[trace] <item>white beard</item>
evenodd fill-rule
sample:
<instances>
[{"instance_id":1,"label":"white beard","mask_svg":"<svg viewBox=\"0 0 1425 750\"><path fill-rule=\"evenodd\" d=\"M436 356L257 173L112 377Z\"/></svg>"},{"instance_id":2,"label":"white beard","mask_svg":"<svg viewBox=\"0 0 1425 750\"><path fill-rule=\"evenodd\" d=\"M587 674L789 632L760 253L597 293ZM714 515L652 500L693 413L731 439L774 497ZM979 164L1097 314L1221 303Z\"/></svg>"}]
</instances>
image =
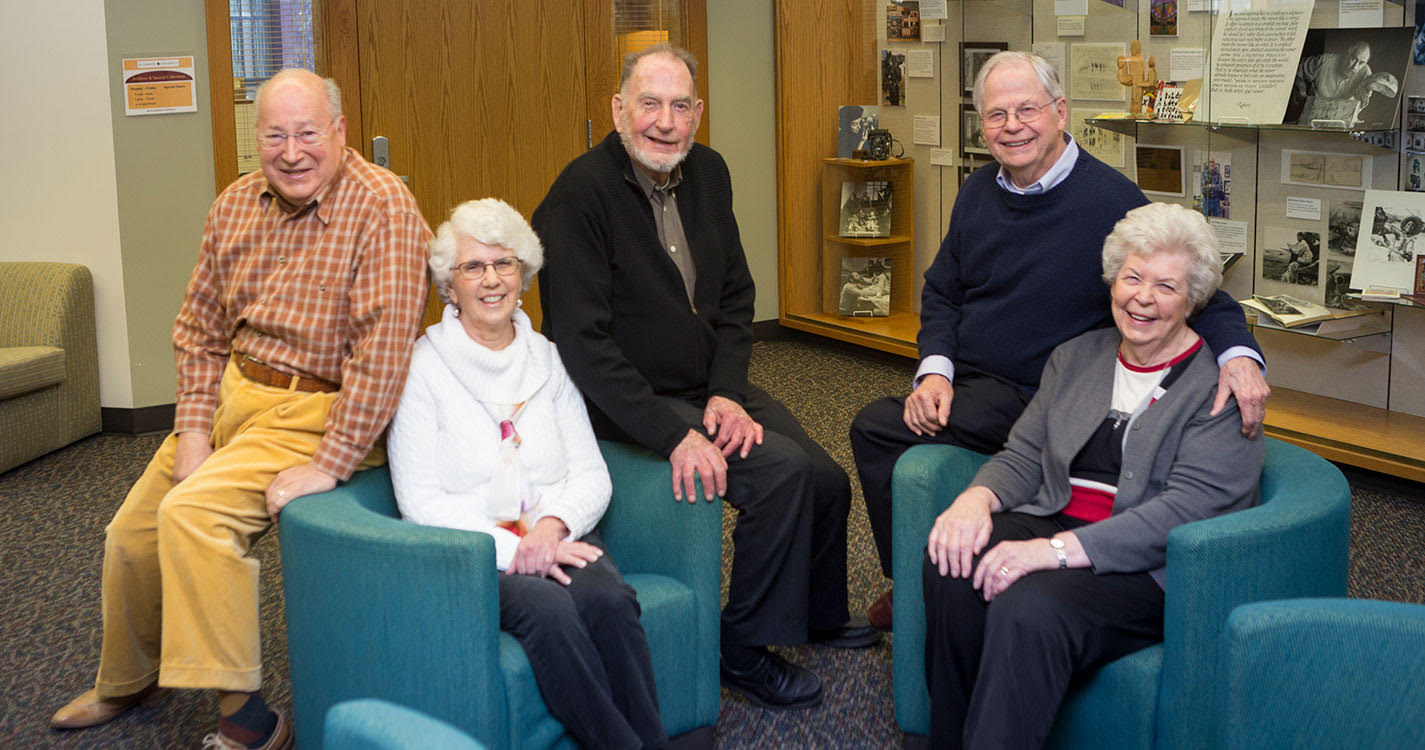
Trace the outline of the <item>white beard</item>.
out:
<instances>
[{"instance_id":1,"label":"white beard","mask_svg":"<svg viewBox=\"0 0 1425 750\"><path fill-rule=\"evenodd\" d=\"M675 154L664 156L654 156L646 153L634 145L631 135L620 131L620 139L626 151L634 161L645 169L658 174L668 174L683 161L691 149L691 140L686 147Z\"/></svg>"}]
</instances>

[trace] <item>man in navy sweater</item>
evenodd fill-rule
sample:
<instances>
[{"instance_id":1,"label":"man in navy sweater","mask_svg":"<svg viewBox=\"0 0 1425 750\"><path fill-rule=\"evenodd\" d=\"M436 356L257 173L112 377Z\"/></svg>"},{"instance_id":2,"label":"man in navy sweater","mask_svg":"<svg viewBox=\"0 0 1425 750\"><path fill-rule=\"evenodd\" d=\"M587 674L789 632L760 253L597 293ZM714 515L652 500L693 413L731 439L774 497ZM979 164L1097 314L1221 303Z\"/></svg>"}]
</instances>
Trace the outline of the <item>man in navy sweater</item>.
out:
<instances>
[{"instance_id":1,"label":"man in navy sweater","mask_svg":"<svg viewBox=\"0 0 1425 750\"><path fill-rule=\"evenodd\" d=\"M789 663L764 647L812 642L840 648L862 648L878 641L881 634L864 623L849 623L846 586L846 526L850 503L849 478L779 402L747 382L754 290L733 214L730 175L720 155L693 140L703 108L695 89L696 62L686 51L660 45L625 58L620 91L611 102L617 132L569 164L551 187L532 220L546 248L546 264L540 280L546 327L572 379L584 393L593 427L600 438L638 443L667 457L672 465L672 499L696 502L694 476L700 478L706 500L722 497L739 511L728 600L721 626L722 683L766 708L802 708L821 702L821 682L815 673Z\"/></svg>"},{"instance_id":2,"label":"man in navy sweater","mask_svg":"<svg viewBox=\"0 0 1425 750\"><path fill-rule=\"evenodd\" d=\"M1045 59L1026 52L1003 52L984 63L972 92L994 163L976 171L961 186L943 244L925 276L918 347L921 360L909 398L887 397L864 407L852 424L850 437L884 574L891 576L891 476L898 457L912 445L927 443L955 444L985 453L998 452L1035 390L1049 353L1059 344L1086 331L1113 325L1100 262L1103 240L1126 212L1148 202L1135 184L1079 148L1064 130L1068 109L1057 73ZM1260 431L1268 388L1262 376L1262 359L1238 305L1225 292L1219 291L1191 323L1214 351L1221 370L1215 414L1233 394L1242 412L1244 436ZM867 612L873 625L890 628L891 596L889 591Z\"/></svg>"}]
</instances>

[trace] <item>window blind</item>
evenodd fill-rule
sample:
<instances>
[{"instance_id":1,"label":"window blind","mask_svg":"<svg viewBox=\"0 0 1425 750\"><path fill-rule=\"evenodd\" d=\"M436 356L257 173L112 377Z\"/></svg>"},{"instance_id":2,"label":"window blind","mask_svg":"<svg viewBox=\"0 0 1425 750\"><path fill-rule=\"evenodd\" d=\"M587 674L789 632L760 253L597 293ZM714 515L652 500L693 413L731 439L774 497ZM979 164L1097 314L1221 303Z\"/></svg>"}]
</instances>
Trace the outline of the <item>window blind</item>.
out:
<instances>
[{"instance_id":1,"label":"window blind","mask_svg":"<svg viewBox=\"0 0 1425 750\"><path fill-rule=\"evenodd\" d=\"M255 102L257 89L280 70L291 67L315 70L315 45L312 0L229 0L229 15L232 52L234 116L239 175L259 169L258 153L255 135Z\"/></svg>"}]
</instances>

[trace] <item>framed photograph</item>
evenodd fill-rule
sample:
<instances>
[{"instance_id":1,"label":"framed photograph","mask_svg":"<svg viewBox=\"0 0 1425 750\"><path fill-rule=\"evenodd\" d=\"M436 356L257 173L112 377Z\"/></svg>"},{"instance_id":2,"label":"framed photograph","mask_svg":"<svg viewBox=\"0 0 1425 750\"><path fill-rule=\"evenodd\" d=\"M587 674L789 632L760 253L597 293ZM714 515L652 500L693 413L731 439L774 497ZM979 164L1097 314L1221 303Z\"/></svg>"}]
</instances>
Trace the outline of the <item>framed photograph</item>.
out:
<instances>
[{"instance_id":1,"label":"framed photograph","mask_svg":"<svg viewBox=\"0 0 1425 750\"><path fill-rule=\"evenodd\" d=\"M854 151L866 149L866 135L878 125L879 105L841 105L838 110L838 158L853 158Z\"/></svg>"},{"instance_id":2,"label":"framed photograph","mask_svg":"<svg viewBox=\"0 0 1425 750\"><path fill-rule=\"evenodd\" d=\"M880 53L881 61L881 83L882 95L881 104L887 106L905 106L904 91L904 69L906 56L904 52L891 49L882 49Z\"/></svg>"},{"instance_id":3,"label":"framed photograph","mask_svg":"<svg viewBox=\"0 0 1425 750\"><path fill-rule=\"evenodd\" d=\"M1405 162L1403 185L1403 190L1415 192L1425 191L1425 153L1405 152L1403 155Z\"/></svg>"},{"instance_id":4,"label":"framed photograph","mask_svg":"<svg viewBox=\"0 0 1425 750\"><path fill-rule=\"evenodd\" d=\"M960 46L961 50L961 80L964 93L968 95L972 93L974 82L983 63L998 52L1008 50L1008 44L1004 42L962 42Z\"/></svg>"},{"instance_id":5,"label":"framed photograph","mask_svg":"<svg viewBox=\"0 0 1425 750\"><path fill-rule=\"evenodd\" d=\"M1365 190L1371 183L1371 161L1366 155L1303 151L1283 149L1281 183L1286 184L1319 187Z\"/></svg>"},{"instance_id":6,"label":"framed photograph","mask_svg":"<svg viewBox=\"0 0 1425 750\"><path fill-rule=\"evenodd\" d=\"M1328 252L1334 256L1349 258L1355 255L1362 212L1362 202L1358 200L1350 201L1332 201L1328 212Z\"/></svg>"},{"instance_id":7,"label":"framed photograph","mask_svg":"<svg viewBox=\"0 0 1425 750\"><path fill-rule=\"evenodd\" d=\"M890 315L892 267L892 259L888 257L847 257L842 259L840 275L841 286L838 304L838 313L843 316L864 317L880 317Z\"/></svg>"},{"instance_id":8,"label":"framed photograph","mask_svg":"<svg viewBox=\"0 0 1425 750\"><path fill-rule=\"evenodd\" d=\"M1396 127L1406 72L1411 55L1413 27L1309 29L1305 37L1292 89L1282 122L1327 129L1386 128Z\"/></svg>"},{"instance_id":9,"label":"framed photograph","mask_svg":"<svg viewBox=\"0 0 1425 750\"><path fill-rule=\"evenodd\" d=\"M1135 146L1135 162L1138 186L1146 193L1181 197L1185 197L1184 180L1184 148L1180 146L1139 145Z\"/></svg>"},{"instance_id":10,"label":"framed photograph","mask_svg":"<svg viewBox=\"0 0 1425 750\"><path fill-rule=\"evenodd\" d=\"M891 210L893 194L892 182L884 181L859 182L847 181L842 183L839 235L843 237L876 238L885 238L891 235Z\"/></svg>"},{"instance_id":11,"label":"framed photograph","mask_svg":"<svg viewBox=\"0 0 1425 750\"><path fill-rule=\"evenodd\" d=\"M972 104L962 104L961 143L962 154L968 159L973 155L990 155L983 129L983 124Z\"/></svg>"},{"instance_id":12,"label":"framed photograph","mask_svg":"<svg viewBox=\"0 0 1425 750\"><path fill-rule=\"evenodd\" d=\"M1408 98L1408 112L1412 114L1418 114L1425 115L1425 97L1419 97L1413 96ZM1419 7L1425 8L1425 4Z\"/></svg>"},{"instance_id":13,"label":"framed photograph","mask_svg":"<svg viewBox=\"0 0 1425 750\"><path fill-rule=\"evenodd\" d=\"M1305 296L1320 304L1322 298L1316 291L1320 286L1321 256L1321 233L1315 230L1266 227L1264 231L1259 276L1264 283L1263 288L1272 287L1266 291L1292 293ZM1277 284L1293 287L1306 287L1310 289L1293 288L1289 289L1278 288Z\"/></svg>"},{"instance_id":14,"label":"framed photograph","mask_svg":"<svg viewBox=\"0 0 1425 750\"><path fill-rule=\"evenodd\" d=\"M1070 45L1071 58L1069 76L1069 95L1071 99L1108 101L1123 102L1127 88L1118 82L1118 58L1126 54L1123 42L1111 43L1075 43Z\"/></svg>"},{"instance_id":15,"label":"framed photograph","mask_svg":"<svg viewBox=\"0 0 1425 750\"><path fill-rule=\"evenodd\" d=\"M888 0L886 7L886 19L887 41L891 42L900 41L907 42L920 40L920 27L919 0Z\"/></svg>"},{"instance_id":16,"label":"framed photograph","mask_svg":"<svg viewBox=\"0 0 1425 750\"><path fill-rule=\"evenodd\" d=\"M1150 35L1154 37L1176 37L1178 33L1178 0L1150 0L1150 16L1149 25Z\"/></svg>"}]
</instances>

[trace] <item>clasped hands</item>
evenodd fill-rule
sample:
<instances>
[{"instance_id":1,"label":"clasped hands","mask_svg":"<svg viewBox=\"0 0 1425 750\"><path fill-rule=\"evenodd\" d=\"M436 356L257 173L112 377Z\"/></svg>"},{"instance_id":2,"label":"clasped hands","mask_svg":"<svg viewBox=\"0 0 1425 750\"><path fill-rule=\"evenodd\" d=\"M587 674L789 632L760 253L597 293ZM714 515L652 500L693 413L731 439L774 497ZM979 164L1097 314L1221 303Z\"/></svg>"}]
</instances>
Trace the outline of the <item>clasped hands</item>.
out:
<instances>
[{"instance_id":1,"label":"clasped hands","mask_svg":"<svg viewBox=\"0 0 1425 750\"><path fill-rule=\"evenodd\" d=\"M746 458L754 446L762 444L764 435L763 425L752 419L739 403L722 396L712 396L704 408L703 425L708 434L713 437L711 441L692 428L671 453L669 458L672 468L672 487L675 500L680 501L686 497L690 503L696 501L695 476L702 479L705 499L709 501L725 495L727 482L727 458L736 453L742 458Z\"/></svg>"},{"instance_id":2,"label":"clasped hands","mask_svg":"<svg viewBox=\"0 0 1425 750\"><path fill-rule=\"evenodd\" d=\"M972 579L972 584L988 602L1029 573L1058 568L1058 557L1046 539L1039 538L1021 541L1002 541L983 555L977 566L973 564L974 556L980 553L988 542L992 527L991 514L1002 507L999 498L986 486L973 486L965 491L937 518L928 538L927 553L940 575ZM1071 533L1064 536L1072 567L1082 565L1076 558L1083 556L1082 547Z\"/></svg>"},{"instance_id":3,"label":"clasped hands","mask_svg":"<svg viewBox=\"0 0 1425 750\"><path fill-rule=\"evenodd\" d=\"M545 516L537 521L534 526L520 541L510 564L504 572L508 575L523 574L550 578L563 585L570 585L571 579L560 566L586 567L590 563L597 561L603 554L603 550L589 543L580 541L563 541L570 531L562 520L553 516Z\"/></svg>"}]
</instances>

